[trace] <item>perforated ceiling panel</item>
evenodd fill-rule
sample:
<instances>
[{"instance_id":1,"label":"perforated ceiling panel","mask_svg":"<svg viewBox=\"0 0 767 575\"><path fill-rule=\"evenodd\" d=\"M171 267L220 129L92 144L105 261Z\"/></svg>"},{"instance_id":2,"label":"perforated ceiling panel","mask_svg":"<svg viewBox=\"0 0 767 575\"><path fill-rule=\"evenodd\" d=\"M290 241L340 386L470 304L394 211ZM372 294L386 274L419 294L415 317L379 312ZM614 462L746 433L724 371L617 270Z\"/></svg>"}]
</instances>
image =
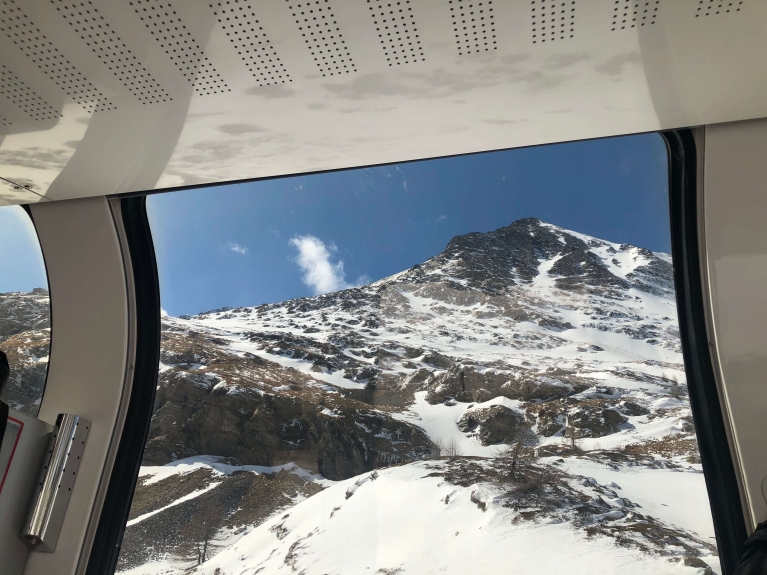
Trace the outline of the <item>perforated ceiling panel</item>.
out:
<instances>
[{"instance_id":1,"label":"perforated ceiling panel","mask_svg":"<svg viewBox=\"0 0 767 575\"><path fill-rule=\"evenodd\" d=\"M409 0L392 1L382 0L367 0L368 6L389 66L406 64L425 60L414 17L412 7Z\"/></svg>"},{"instance_id":2,"label":"perforated ceiling panel","mask_svg":"<svg viewBox=\"0 0 767 575\"><path fill-rule=\"evenodd\" d=\"M210 4L218 20L232 44L254 78L258 80L260 86L266 86L290 82L290 77L256 16L254 2L234 0Z\"/></svg>"},{"instance_id":3,"label":"perforated ceiling panel","mask_svg":"<svg viewBox=\"0 0 767 575\"><path fill-rule=\"evenodd\" d=\"M307 2L295 2L291 0L286 0L301 34L316 64L323 76L331 76L341 74L347 74L356 70L349 51L328 0L315 0Z\"/></svg>"},{"instance_id":4,"label":"perforated ceiling panel","mask_svg":"<svg viewBox=\"0 0 767 575\"><path fill-rule=\"evenodd\" d=\"M39 201L46 199L23 186L4 179L0 177L0 206L6 203L33 203ZM0 126L2 126L2 118L0 118Z\"/></svg>"},{"instance_id":5,"label":"perforated ceiling panel","mask_svg":"<svg viewBox=\"0 0 767 575\"><path fill-rule=\"evenodd\" d=\"M144 104L148 104L168 101L170 97L160 85L132 53L110 25L93 5L90 1L79 1L52 0L56 8L84 42L135 97Z\"/></svg>"},{"instance_id":6,"label":"perforated ceiling panel","mask_svg":"<svg viewBox=\"0 0 767 575\"><path fill-rule=\"evenodd\" d=\"M202 49L189 32L176 11L168 1L148 0L135 0L129 3L147 28L187 80L193 84L196 92L201 95L215 94L230 91L227 85L205 55Z\"/></svg>"},{"instance_id":7,"label":"perforated ceiling panel","mask_svg":"<svg viewBox=\"0 0 767 575\"><path fill-rule=\"evenodd\" d=\"M612 30L622 30L654 24L658 15L660 4L660 0L653 0L649 1L639 0L616 0L613 15Z\"/></svg>"},{"instance_id":8,"label":"perforated ceiling panel","mask_svg":"<svg viewBox=\"0 0 767 575\"><path fill-rule=\"evenodd\" d=\"M739 12L744 2L742 1L737 1L725 2L718 0L699 0L696 17L703 16L708 16L726 14L733 12Z\"/></svg>"},{"instance_id":9,"label":"perforated ceiling panel","mask_svg":"<svg viewBox=\"0 0 767 575\"><path fill-rule=\"evenodd\" d=\"M5 33L13 42L43 73L69 96L89 112L110 110L114 107L106 97L89 81L76 68L40 31L13 0L2 0L2 9L0 9L0 32Z\"/></svg>"},{"instance_id":10,"label":"perforated ceiling panel","mask_svg":"<svg viewBox=\"0 0 767 575\"><path fill-rule=\"evenodd\" d=\"M59 114L39 96L27 86L16 76L9 71L4 65L0 65L0 93L16 106L25 112L31 118L35 120L46 120L58 118Z\"/></svg>"},{"instance_id":11,"label":"perforated ceiling panel","mask_svg":"<svg viewBox=\"0 0 767 575\"><path fill-rule=\"evenodd\" d=\"M497 49L496 33L493 15L492 1L479 2L475 0L449 0L452 23L459 55L484 52Z\"/></svg>"},{"instance_id":12,"label":"perforated ceiling panel","mask_svg":"<svg viewBox=\"0 0 767 575\"><path fill-rule=\"evenodd\" d=\"M0 0L0 175L35 196L58 199L160 189L325 170L767 116L767 1L663 0L287 0Z\"/></svg>"},{"instance_id":13,"label":"perforated ceiling panel","mask_svg":"<svg viewBox=\"0 0 767 575\"><path fill-rule=\"evenodd\" d=\"M574 37L575 27L575 0L570 0L563 2L559 0L532 0L531 4L532 26L532 33L533 43L544 43Z\"/></svg>"}]
</instances>

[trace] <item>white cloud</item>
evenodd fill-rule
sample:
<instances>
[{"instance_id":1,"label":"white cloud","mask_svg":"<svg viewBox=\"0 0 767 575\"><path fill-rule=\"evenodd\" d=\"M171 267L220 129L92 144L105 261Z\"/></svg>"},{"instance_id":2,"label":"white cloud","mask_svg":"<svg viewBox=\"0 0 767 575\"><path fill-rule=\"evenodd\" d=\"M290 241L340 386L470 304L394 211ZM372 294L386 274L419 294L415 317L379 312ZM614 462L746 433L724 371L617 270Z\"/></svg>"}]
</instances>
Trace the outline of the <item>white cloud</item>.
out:
<instances>
[{"instance_id":1,"label":"white cloud","mask_svg":"<svg viewBox=\"0 0 767 575\"><path fill-rule=\"evenodd\" d=\"M403 187L405 191L406 193L408 189L407 184L407 179L405 173L398 167L400 166L395 166L396 171L397 171L402 175L403 181Z\"/></svg>"},{"instance_id":2,"label":"white cloud","mask_svg":"<svg viewBox=\"0 0 767 575\"><path fill-rule=\"evenodd\" d=\"M227 242L227 248L234 252L245 256L248 252L248 248L239 244L231 242Z\"/></svg>"},{"instance_id":3,"label":"white cloud","mask_svg":"<svg viewBox=\"0 0 767 575\"><path fill-rule=\"evenodd\" d=\"M441 215L436 218L436 223L440 223L448 218L448 216L444 214Z\"/></svg>"},{"instance_id":4,"label":"white cloud","mask_svg":"<svg viewBox=\"0 0 767 575\"><path fill-rule=\"evenodd\" d=\"M294 261L301 269L303 273L302 282L313 290L314 294L318 295L361 285L368 280L365 276L359 278L355 284L348 284L345 279L344 263L340 260L334 263L331 261L332 253L338 250L332 243L327 245L317 237L310 235L294 236L288 243L299 251Z\"/></svg>"}]
</instances>

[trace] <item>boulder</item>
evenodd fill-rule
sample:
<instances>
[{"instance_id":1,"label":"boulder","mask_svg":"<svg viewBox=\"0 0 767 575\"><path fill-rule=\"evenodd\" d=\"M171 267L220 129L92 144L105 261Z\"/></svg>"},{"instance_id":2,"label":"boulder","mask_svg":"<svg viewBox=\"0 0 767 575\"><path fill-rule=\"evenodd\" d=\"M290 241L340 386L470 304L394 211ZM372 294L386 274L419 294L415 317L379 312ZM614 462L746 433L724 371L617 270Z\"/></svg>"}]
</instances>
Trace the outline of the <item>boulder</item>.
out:
<instances>
[{"instance_id":1,"label":"boulder","mask_svg":"<svg viewBox=\"0 0 767 575\"><path fill-rule=\"evenodd\" d=\"M619 426L628 420L616 410L610 407L604 408L598 405L584 403L576 407L570 409L567 415L567 425L575 430L577 437L602 437L619 431Z\"/></svg>"},{"instance_id":2,"label":"boulder","mask_svg":"<svg viewBox=\"0 0 767 575\"><path fill-rule=\"evenodd\" d=\"M513 439L517 434L523 418L511 409L503 405L495 405L485 408L469 408L459 420L457 424L460 430L466 433L475 432L484 446L495 444Z\"/></svg>"},{"instance_id":3,"label":"boulder","mask_svg":"<svg viewBox=\"0 0 767 575\"><path fill-rule=\"evenodd\" d=\"M649 413L649 409L635 402L631 401L622 401L618 406L621 411L625 414L631 416L636 416L645 415Z\"/></svg>"},{"instance_id":4,"label":"boulder","mask_svg":"<svg viewBox=\"0 0 767 575\"><path fill-rule=\"evenodd\" d=\"M551 403L534 405L528 408L527 413L527 418L536 423L536 428L537 434L546 437L550 437L563 430L565 424L565 420L562 403Z\"/></svg>"},{"instance_id":5,"label":"boulder","mask_svg":"<svg viewBox=\"0 0 767 575\"><path fill-rule=\"evenodd\" d=\"M627 421L627 419L616 410L609 408L605 408L602 412L602 416L607 423L612 425L617 426Z\"/></svg>"},{"instance_id":6,"label":"boulder","mask_svg":"<svg viewBox=\"0 0 767 575\"><path fill-rule=\"evenodd\" d=\"M423 357L423 362L438 368L445 369L452 367L454 365L452 360L448 357L436 352L431 352Z\"/></svg>"}]
</instances>

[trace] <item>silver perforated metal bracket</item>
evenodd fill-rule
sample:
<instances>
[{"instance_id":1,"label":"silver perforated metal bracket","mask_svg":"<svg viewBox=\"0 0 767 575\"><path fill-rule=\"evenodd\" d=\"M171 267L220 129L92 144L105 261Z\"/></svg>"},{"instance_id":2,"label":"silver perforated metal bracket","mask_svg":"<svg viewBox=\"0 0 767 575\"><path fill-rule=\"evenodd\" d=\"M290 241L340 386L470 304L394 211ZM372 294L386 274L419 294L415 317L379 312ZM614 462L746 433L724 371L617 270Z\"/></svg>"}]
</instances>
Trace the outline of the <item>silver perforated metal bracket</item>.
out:
<instances>
[{"instance_id":1,"label":"silver perforated metal bracket","mask_svg":"<svg viewBox=\"0 0 767 575\"><path fill-rule=\"evenodd\" d=\"M26 522L21 537L34 551L52 553L55 549L64 518L78 471L91 423L80 416L69 414L60 414L58 418L35 490Z\"/></svg>"}]
</instances>

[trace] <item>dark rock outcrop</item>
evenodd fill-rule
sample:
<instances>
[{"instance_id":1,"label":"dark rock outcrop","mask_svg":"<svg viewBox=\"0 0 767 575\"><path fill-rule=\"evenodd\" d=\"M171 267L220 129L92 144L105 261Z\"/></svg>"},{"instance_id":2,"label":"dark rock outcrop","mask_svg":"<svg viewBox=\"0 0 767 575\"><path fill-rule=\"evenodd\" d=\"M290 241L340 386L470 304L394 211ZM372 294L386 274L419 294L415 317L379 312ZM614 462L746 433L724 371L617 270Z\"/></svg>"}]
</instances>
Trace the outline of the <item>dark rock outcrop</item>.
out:
<instances>
[{"instance_id":1,"label":"dark rock outcrop","mask_svg":"<svg viewBox=\"0 0 767 575\"><path fill-rule=\"evenodd\" d=\"M259 357L238 357L204 337L182 337L166 334L164 361L184 361L161 373L155 403L155 409L144 454L144 464L160 465L182 458L202 454L237 458L241 463L270 466L291 461L311 471L332 479L344 479L386 465L420 458L432 454L434 446L421 429L337 392L329 393L316 385L309 377L293 369L287 369Z\"/></svg>"},{"instance_id":2,"label":"dark rock outcrop","mask_svg":"<svg viewBox=\"0 0 767 575\"><path fill-rule=\"evenodd\" d=\"M37 415L44 389L47 372L50 341L50 316L48 291L41 288L36 288L31 292L0 293L0 348L7 354L10 367L10 375L1 397L11 408L31 416Z\"/></svg>"},{"instance_id":3,"label":"dark rock outcrop","mask_svg":"<svg viewBox=\"0 0 767 575\"><path fill-rule=\"evenodd\" d=\"M518 434L520 426L523 422L523 418L511 409L503 405L495 405L483 408L469 408L462 416L457 423L459 429L465 433L474 432L484 446L510 441Z\"/></svg>"},{"instance_id":4,"label":"dark rock outcrop","mask_svg":"<svg viewBox=\"0 0 767 575\"><path fill-rule=\"evenodd\" d=\"M564 372L557 374L541 374L535 371L522 368L500 371L478 370L473 366L460 366L455 364L440 374L424 378L423 388L427 390L426 400L434 405L450 400L469 403L473 402L482 403L496 397L500 396L527 401L549 399L568 396L585 388L584 384L571 377L569 373Z\"/></svg>"}]
</instances>

